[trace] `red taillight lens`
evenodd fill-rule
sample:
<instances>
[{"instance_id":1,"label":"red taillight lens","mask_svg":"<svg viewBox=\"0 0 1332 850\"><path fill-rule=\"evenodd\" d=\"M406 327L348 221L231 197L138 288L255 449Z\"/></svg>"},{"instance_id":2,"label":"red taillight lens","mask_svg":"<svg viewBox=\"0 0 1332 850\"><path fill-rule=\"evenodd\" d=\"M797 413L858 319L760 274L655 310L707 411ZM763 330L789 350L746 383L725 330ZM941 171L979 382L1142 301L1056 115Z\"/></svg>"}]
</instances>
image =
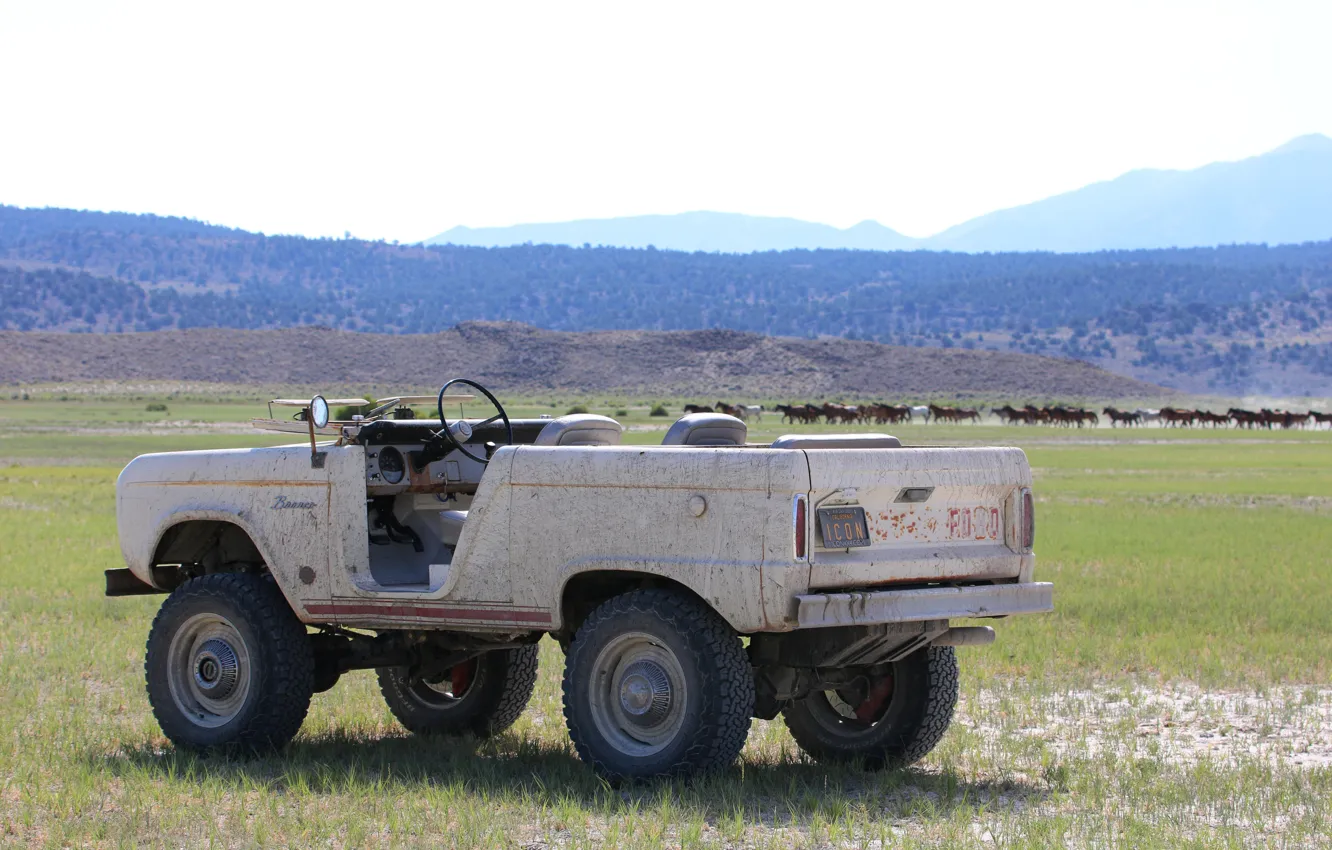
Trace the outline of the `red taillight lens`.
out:
<instances>
[{"instance_id":1,"label":"red taillight lens","mask_svg":"<svg viewBox=\"0 0 1332 850\"><path fill-rule=\"evenodd\" d=\"M1023 503L1022 514L1023 520L1022 545L1024 550L1031 550L1034 545L1035 532L1034 499L1030 489L1024 489L1023 494Z\"/></svg>"},{"instance_id":2,"label":"red taillight lens","mask_svg":"<svg viewBox=\"0 0 1332 850\"><path fill-rule=\"evenodd\" d=\"M797 494L794 498L793 509L794 555L797 560L804 560L806 556L806 540L807 518L806 496Z\"/></svg>"}]
</instances>

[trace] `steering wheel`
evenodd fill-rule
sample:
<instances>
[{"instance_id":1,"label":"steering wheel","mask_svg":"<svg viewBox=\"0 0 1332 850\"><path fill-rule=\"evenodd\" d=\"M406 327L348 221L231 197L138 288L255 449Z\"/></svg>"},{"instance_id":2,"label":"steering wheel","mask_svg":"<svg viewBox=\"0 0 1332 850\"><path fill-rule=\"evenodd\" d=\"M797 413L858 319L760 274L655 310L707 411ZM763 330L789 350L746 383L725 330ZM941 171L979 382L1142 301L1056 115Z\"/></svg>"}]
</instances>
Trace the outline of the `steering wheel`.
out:
<instances>
[{"instance_id":1,"label":"steering wheel","mask_svg":"<svg viewBox=\"0 0 1332 850\"><path fill-rule=\"evenodd\" d=\"M502 419L508 434L504 445L511 445L514 441L513 429L505 410L492 393L478 383L471 380L458 378L448 381L440 390L437 401L437 410L441 424L440 436L455 449L467 457L484 465L489 463L489 458L473 454L464 447L464 442L469 439L475 427L483 426ZM444 399L449 389L458 384L467 385L480 393L493 404L498 413L478 423L474 426L461 419L451 427L445 417L443 407ZM461 441L454 432L454 427L461 431Z\"/></svg>"}]
</instances>

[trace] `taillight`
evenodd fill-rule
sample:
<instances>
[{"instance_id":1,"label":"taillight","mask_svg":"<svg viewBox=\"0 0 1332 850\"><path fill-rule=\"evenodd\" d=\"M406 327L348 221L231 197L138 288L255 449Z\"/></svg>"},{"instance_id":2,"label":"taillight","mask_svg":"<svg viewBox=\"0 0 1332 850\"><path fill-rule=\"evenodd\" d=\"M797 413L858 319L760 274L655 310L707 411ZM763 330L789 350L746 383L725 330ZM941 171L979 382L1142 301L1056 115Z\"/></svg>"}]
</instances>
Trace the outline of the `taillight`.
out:
<instances>
[{"instance_id":1,"label":"taillight","mask_svg":"<svg viewBox=\"0 0 1332 850\"><path fill-rule=\"evenodd\" d=\"M1024 551L1031 551L1034 545L1035 531L1034 501L1031 489L1024 489L1022 493L1023 498L1022 507L1022 519L1023 523L1022 536L1022 547Z\"/></svg>"},{"instance_id":2,"label":"taillight","mask_svg":"<svg viewBox=\"0 0 1332 850\"><path fill-rule=\"evenodd\" d=\"M807 513L806 496L798 493L793 499L793 523L794 555L795 559L801 561L806 560Z\"/></svg>"}]
</instances>

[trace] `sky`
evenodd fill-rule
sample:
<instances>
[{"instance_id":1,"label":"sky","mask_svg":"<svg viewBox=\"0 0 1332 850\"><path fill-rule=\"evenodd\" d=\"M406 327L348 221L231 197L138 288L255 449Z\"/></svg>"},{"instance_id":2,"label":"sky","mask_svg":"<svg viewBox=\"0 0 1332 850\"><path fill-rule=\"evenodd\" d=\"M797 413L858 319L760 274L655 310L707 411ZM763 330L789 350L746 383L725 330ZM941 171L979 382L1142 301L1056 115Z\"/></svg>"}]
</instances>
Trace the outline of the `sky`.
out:
<instances>
[{"instance_id":1,"label":"sky","mask_svg":"<svg viewBox=\"0 0 1332 850\"><path fill-rule=\"evenodd\" d=\"M1026 203L1143 167L1184 168L1255 155L1306 133L1332 134L1331 2L1081 2L561 3L137 3L0 0L0 203L179 215L269 233L417 241L457 225L484 226L704 210L793 217L845 227L869 218L912 236L926 236L990 210Z\"/></svg>"}]
</instances>

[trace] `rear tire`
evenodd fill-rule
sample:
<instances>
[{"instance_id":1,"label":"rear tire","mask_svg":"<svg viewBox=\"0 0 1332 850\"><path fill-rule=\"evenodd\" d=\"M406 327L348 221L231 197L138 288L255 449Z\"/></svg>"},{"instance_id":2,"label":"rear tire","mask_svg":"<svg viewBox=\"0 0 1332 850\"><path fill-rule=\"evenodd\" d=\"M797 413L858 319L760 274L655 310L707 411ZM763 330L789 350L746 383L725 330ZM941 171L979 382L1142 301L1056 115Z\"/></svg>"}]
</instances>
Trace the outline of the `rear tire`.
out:
<instances>
[{"instance_id":1,"label":"rear tire","mask_svg":"<svg viewBox=\"0 0 1332 850\"><path fill-rule=\"evenodd\" d=\"M481 739L497 735L513 725L525 709L533 693L538 672L538 646L531 646L488 652L452 668L437 681L428 681L419 675L413 676L406 667L378 668L377 672L382 695L395 718L412 733L426 735L459 736L470 733Z\"/></svg>"},{"instance_id":2,"label":"rear tire","mask_svg":"<svg viewBox=\"0 0 1332 850\"><path fill-rule=\"evenodd\" d=\"M753 674L739 637L715 612L693 598L675 591L649 588L614 597L594 610L578 629L567 654L563 688L565 717L578 756L605 778L630 780L691 775L730 766L745 744L752 717L754 697Z\"/></svg>"},{"instance_id":3,"label":"rear tire","mask_svg":"<svg viewBox=\"0 0 1332 850\"><path fill-rule=\"evenodd\" d=\"M959 670L953 648L931 646L891 663L891 675L870 682L868 693L853 696L839 692L816 692L784 708L782 716L793 737L804 752L821 762L846 763L861 760L868 769L906 766L921 760L939 743L950 724L957 703Z\"/></svg>"},{"instance_id":4,"label":"rear tire","mask_svg":"<svg viewBox=\"0 0 1332 850\"><path fill-rule=\"evenodd\" d=\"M259 751L281 747L296 735L307 713L314 686L314 659L306 631L270 578L250 574L222 573L191 579L175 589L160 608L147 641L144 667L149 703L165 735L178 747L200 750L233 747Z\"/></svg>"}]
</instances>

